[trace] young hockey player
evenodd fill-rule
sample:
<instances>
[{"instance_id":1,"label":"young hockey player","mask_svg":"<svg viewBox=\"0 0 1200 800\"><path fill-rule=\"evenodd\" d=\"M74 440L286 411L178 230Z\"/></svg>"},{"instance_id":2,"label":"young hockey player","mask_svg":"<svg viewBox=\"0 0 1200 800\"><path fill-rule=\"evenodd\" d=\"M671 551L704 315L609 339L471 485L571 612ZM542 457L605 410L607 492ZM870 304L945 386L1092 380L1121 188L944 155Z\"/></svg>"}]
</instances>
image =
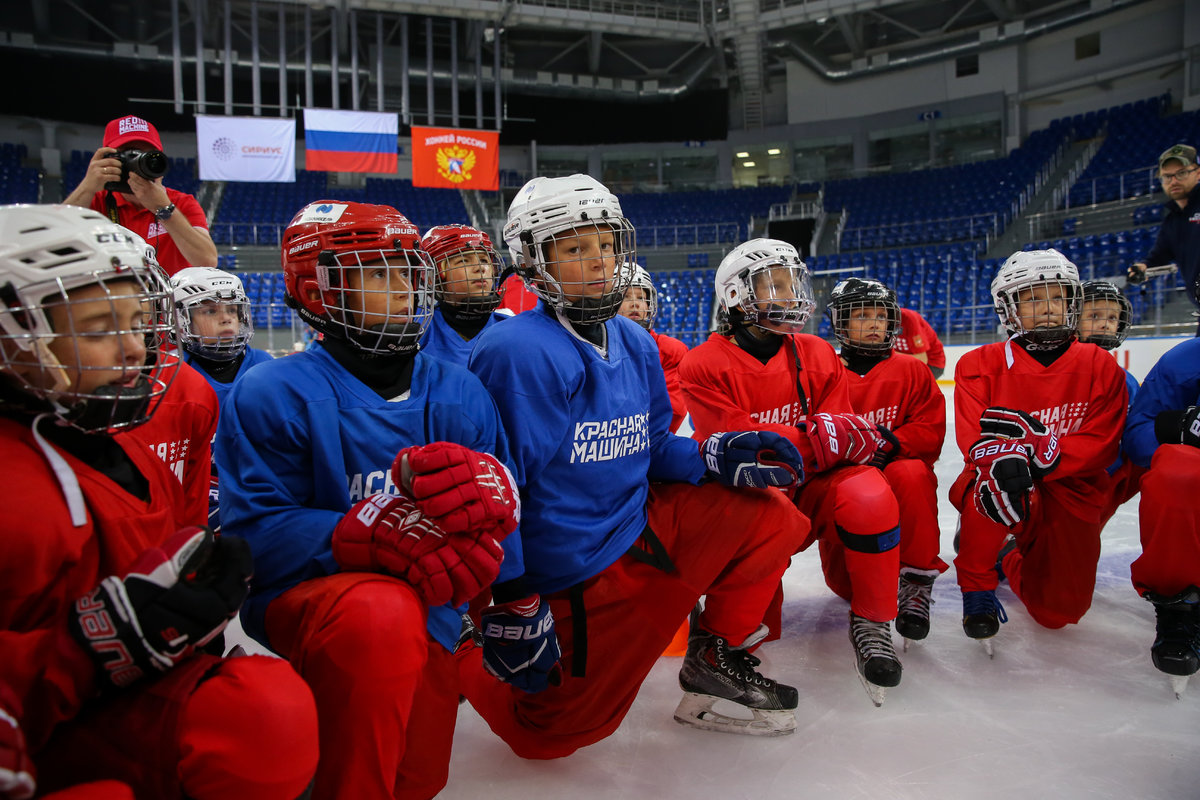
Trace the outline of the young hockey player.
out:
<instances>
[{"instance_id":1,"label":"young hockey player","mask_svg":"<svg viewBox=\"0 0 1200 800\"><path fill-rule=\"evenodd\" d=\"M610 735L619 726L647 673L702 594L708 599L691 634L679 681L686 694L674 714L680 723L743 734L776 735L794 731L797 690L761 675L748 649L760 641L759 623L791 555L807 531L807 522L776 492L744 492L706 481L742 486L790 485L797 477L798 455L782 437L752 432L719 433L701 444L669 433L670 406L657 347L635 323L617 314L632 274L621 263L635 259L634 233L615 196L588 175L533 179L518 192L510 207L504 238L524 279L542 300L537 307L483 333L469 362L496 399L511 442L523 511L524 580L496 583L492 595L501 606L483 612L483 645L463 667L464 693L496 733L524 758L559 758ZM732 717L711 707L720 699L733 700L746 714Z\"/></svg>"},{"instance_id":2,"label":"young hockey player","mask_svg":"<svg viewBox=\"0 0 1200 800\"><path fill-rule=\"evenodd\" d=\"M942 378L946 364L946 358L943 345L933 328L923 316L913 309L900 308L900 329L895 338L894 349L898 352L911 355L927 365L935 379Z\"/></svg>"},{"instance_id":3,"label":"young hockey player","mask_svg":"<svg viewBox=\"0 0 1200 800\"><path fill-rule=\"evenodd\" d=\"M1081 291L1076 266L1055 250L1014 252L1004 263L990 286L996 310L1011 339L968 352L957 364L955 379L956 437L965 459L964 470L950 490L950 500L960 512L960 547L955 563L964 606L963 627L967 636L984 641L995 635L1006 617L994 591L1003 577L1037 623L1053 629L1078 621L1090 607L1100 549L1101 514L1112 483L1106 469L1116 458L1127 405L1124 373L1104 350L1075 342Z\"/></svg>"},{"instance_id":4,"label":"young hockey player","mask_svg":"<svg viewBox=\"0 0 1200 800\"><path fill-rule=\"evenodd\" d=\"M1124 444L1127 455L1137 466L1148 469L1141 480L1139 512L1142 553L1131 565L1132 582L1139 594L1154 604L1157 621L1156 638L1150 650L1154 667L1171 676L1175 692L1180 695L1188 676L1200 671L1200 514L1194 497L1200 473L1200 339L1190 339L1175 346L1160 359L1145 378L1130 409Z\"/></svg>"},{"instance_id":5,"label":"young hockey player","mask_svg":"<svg viewBox=\"0 0 1200 800\"><path fill-rule=\"evenodd\" d=\"M8 206L0 209L0 438L0 491L6 510L0 523L0 684L9 686L44 793L81 781L122 780L140 797L205 799L249 796L290 800L305 792L316 767L316 716L310 692L285 662L265 657L216 658L201 651L239 610L253 569L245 542L184 525L180 483L142 443L112 434L139 426L154 413L179 362L155 358L174 322L166 280L129 233L91 210L61 206Z\"/></svg>"},{"instance_id":6,"label":"young hockey player","mask_svg":"<svg viewBox=\"0 0 1200 800\"><path fill-rule=\"evenodd\" d=\"M806 480L793 495L795 504L812 522L811 534L797 549L802 551L817 540L827 585L850 603L849 630L860 678L873 702L881 704L888 688L899 684L903 670L894 650L890 628L897 615L897 579L899 568L899 512L895 496L878 468L893 454L896 443L875 424L852 412L847 375L833 348L815 336L800 334L814 307L808 269L793 246L777 239L755 239L735 247L716 269L716 290L728 327L689 352L680 367L680 377L698 438L717 431L752 426L777 433L795 444L804 459ZM780 591L767 622L776 633L781 625L782 595Z\"/></svg>"},{"instance_id":7,"label":"young hockey player","mask_svg":"<svg viewBox=\"0 0 1200 800\"><path fill-rule=\"evenodd\" d=\"M933 469L945 439L945 399L929 369L913 358L892 355L894 342L901 314L894 291L878 281L850 278L835 285L826 309L834 335L840 345L840 358L847 369L851 406L867 420L890 430L900 445L883 471L900 504L899 585L896 630L906 639L919 640L928 636L932 583L948 566L939 556L940 534L937 517L937 481Z\"/></svg>"},{"instance_id":8,"label":"young hockey player","mask_svg":"<svg viewBox=\"0 0 1200 800\"><path fill-rule=\"evenodd\" d=\"M686 416L687 412L678 376L678 365L689 350L682 341L654 330L653 325L658 309L658 294L648 272L637 263L630 263L625 266L634 273L619 310L620 315L630 318L648 331L654 339L658 347L672 409L671 432L676 432Z\"/></svg>"},{"instance_id":9,"label":"young hockey player","mask_svg":"<svg viewBox=\"0 0 1200 800\"><path fill-rule=\"evenodd\" d=\"M502 299L498 290L501 262L487 234L465 225L443 225L430 228L421 239L421 247L431 256L437 268L434 293L437 305L421 344L422 351L465 368L475 339L484 329L507 316L495 312Z\"/></svg>"},{"instance_id":10,"label":"young hockey player","mask_svg":"<svg viewBox=\"0 0 1200 800\"><path fill-rule=\"evenodd\" d=\"M319 200L300 210L285 230L281 256L289 305L324 338L307 351L259 365L235 384L222 410L215 450L222 481L221 516L225 530L245 536L254 550L257 568L253 590L241 619L248 634L291 661L313 690L319 712L321 757L313 798L433 797L445 785L459 696L453 655L464 625L459 607L501 574L506 578L523 572L518 539L509 537L507 558L498 543L515 528L519 511L506 469L507 448L494 403L477 378L465 369L416 352L433 310L434 266L420 246L417 228L391 206Z\"/></svg>"},{"instance_id":11,"label":"young hockey player","mask_svg":"<svg viewBox=\"0 0 1200 800\"><path fill-rule=\"evenodd\" d=\"M1130 302L1116 285L1108 281L1091 280L1082 283L1082 299L1078 330L1079 342L1095 344L1108 352L1120 347L1127 337L1132 318L1132 308ZM1117 509L1137 494L1145 468L1135 464L1123 451L1108 469L1113 482L1101 519L1102 527L1114 515ZM1139 387L1136 379L1125 369L1125 379L1129 404L1133 402Z\"/></svg>"}]
</instances>

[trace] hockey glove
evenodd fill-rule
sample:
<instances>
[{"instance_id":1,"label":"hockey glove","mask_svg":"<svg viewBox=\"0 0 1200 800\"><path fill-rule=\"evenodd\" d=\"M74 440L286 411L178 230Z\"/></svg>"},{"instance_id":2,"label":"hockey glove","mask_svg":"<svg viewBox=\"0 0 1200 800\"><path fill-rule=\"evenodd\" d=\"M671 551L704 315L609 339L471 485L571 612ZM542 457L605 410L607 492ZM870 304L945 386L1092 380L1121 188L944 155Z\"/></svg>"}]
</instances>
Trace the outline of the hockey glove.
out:
<instances>
[{"instance_id":1,"label":"hockey glove","mask_svg":"<svg viewBox=\"0 0 1200 800\"><path fill-rule=\"evenodd\" d=\"M810 416L806 422L806 431L811 442L818 471L825 471L843 462L865 465L881 466L895 449L889 440L880 432L880 428L857 414L841 414L819 413ZM876 459L881 459L883 463L876 463Z\"/></svg>"},{"instance_id":2,"label":"hockey glove","mask_svg":"<svg viewBox=\"0 0 1200 800\"><path fill-rule=\"evenodd\" d=\"M160 546L144 552L124 578L108 577L97 588L74 603L68 623L74 636L93 657L104 682L122 688L145 676L166 672L220 634L237 612L248 593L253 570L251 551L245 540L235 537L217 537L207 528L193 526L180 530Z\"/></svg>"},{"instance_id":3,"label":"hockey glove","mask_svg":"<svg viewBox=\"0 0 1200 800\"><path fill-rule=\"evenodd\" d=\"M898 455L900 450L900 442L891 430L885 426L877 425L875 430L884 441L878 448L868 464L882 469Z\"/></svg>"},{"instance_id":4,"label":"hockey glove","mask_svg":"<svg viewBox=\"0 0 1200 800\"><path fill-rule=\"evenodd\" d=\"M523 599L484 609L482 613L483 661L486 670L499 679L527 693L541 692L551 685L558 686L562 682L561 653L549 604L541 602L540 596L535 594Z\"/></svg>"},{"instance_id":5,"label":"hockey glove","mask_svg":"<svg viewBox=\"0 0 1200 800\"><path fill-rule=\"evenodd\" d=\"M15 696L7 686L0 684L0 800L27 800L33 796L36 785L36 771L28 753L26 744L19 720L19 704Z\"/></svg>"},{"instance_id":6,"label":"hockey glove","mask_svg":"<svg viewBox=\"0 0 1200 800\"><path fill-rule=\"evenodd\" d=\"M449 603L458 606L474 597L497 577L504 554L498 542L488 533L447 534L431 519L423 514L411 499L380 493L364 499L350 509L332 532L332 550L335 559L344 570L382 572L404 580L412 586L426 605L437 606Z\"/></svg>"},{"instance_id":7,"label":"hockey glove","mask_svg":"<svg viewBox=\"0 0 1200 800\"><path fill-rule=\"evenodd\" d=\"M699 445L709 476L728 486L754 488L789 487L804 481L802 459L796 447L782 435L768 431L715 432Z\"/></svg>"},{"instance_id":8,"label":"hockey glove","mask_svg":"<svg viewBox=\"0 0 1200 800\"><path fill-rule=\"evenodd\" d=\"M981 434L986 437L997 437L1018 440L1027 445L1031 463L1035 477L1041 477L1053 471L1058 465L1061 455L1057 436L1039 420L1024 411L998 407L991 407L984 411L980 420Z\"/></svg>"},{"instance_id":9,"label":"hockey glove","mask_svg":"<svg viewBox=\"0 0 1200 800\"><path fill-rule=\"evenodd\" d=\"M969 462L976 468L974 502L978 511L998 524L1013 528L1028 516L1033 485L1033 478L1027 449L1022 443L1006 439L987 438L977 441L968 451Z\"/></svg>"},{"instance_id":10,"label":"hockey glove","mask_svg":"<svg viewBox=\"0 0 1200 800\"><path fill-rule=\"evenodd\" d=\"M454 534L484 528L499 542L517 527L520 517L520 498L512 475L506 467L492 455L473 451L461 445L448 442L435 442L427 445L407 448L400 451L392 467L393 480L402 491L414 499L422 512L433 519L444 532Z\"/></svg>"},{"instance_id":11,"label":"hockey glove","mask_svg":"<svg viewBox=\"0 0 1200 800\"><path fill-rule=\"evenodd\" d=\"M1200 447L1200 406L1191 406L1184 410L1180 423L1180 443L1194 447Z\"/></svg>"}]
</instances>

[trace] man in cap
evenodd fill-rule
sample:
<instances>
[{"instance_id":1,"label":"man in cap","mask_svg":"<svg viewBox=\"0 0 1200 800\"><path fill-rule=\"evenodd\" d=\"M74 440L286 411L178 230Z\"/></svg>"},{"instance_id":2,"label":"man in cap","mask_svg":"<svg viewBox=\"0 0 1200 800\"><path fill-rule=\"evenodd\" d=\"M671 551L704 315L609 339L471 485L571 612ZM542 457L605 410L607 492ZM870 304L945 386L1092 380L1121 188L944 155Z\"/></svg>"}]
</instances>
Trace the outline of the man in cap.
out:
<instances>
[{"instance_id":1,"label":"man in cap","mask_svg":"<svg viewBox=\"0 0 1200 800\"><path fill-rule=\"evenodd\" d=\"M132 151L159 155L158 165L165 169L166 162L159 133L153 124L137 116L127 115L110 121L106 126L102 146L93 155L83 179L63 203L93 209L138 234L155 249L157 261L170 276L189 266L216 266L218 253L210 235L204 211L192 195L163 186L162 176L150 180L131 168L123 181L123 160L115 154Z\"/></svg>"},{"instance_id":2,"label":"man in cap","mask_svg":"<svg viewBox=\"0 0 1200 800\"><path fill-rule=\"evenodd\" d=\"M1200 276L1200 192L1196 189L1200 178L1196 147L1184 144L1176 144L1162 153L1159 159L1159 177L1164 192L1170 198L1155 243L1147 256L1130 267L1128 277L1131 284L1144 280L1146 268L1175 263L1183 277L1192 303L1200 305L1197 295L1197 281Z\"/></svg>"}]
</instances>

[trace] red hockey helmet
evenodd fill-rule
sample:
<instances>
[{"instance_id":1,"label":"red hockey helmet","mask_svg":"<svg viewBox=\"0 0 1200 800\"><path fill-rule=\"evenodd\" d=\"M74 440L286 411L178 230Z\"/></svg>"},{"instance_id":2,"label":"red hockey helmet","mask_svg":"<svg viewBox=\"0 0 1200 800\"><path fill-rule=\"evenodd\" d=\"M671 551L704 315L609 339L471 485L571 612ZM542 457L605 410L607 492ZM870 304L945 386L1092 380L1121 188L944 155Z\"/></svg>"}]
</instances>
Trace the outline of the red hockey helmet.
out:
<instances>
[{"instance_id":1,"label":"red hockey helmet","mask_svg":"<svg viewBox=\"0 0 1200 800\"><path fill-rule=\"evenodd\" d=\"M321 200L303 207L285 229L281 256L288 302L307 324L327 335L346 340L365 352L384 354L415 351L431 319L435 270L429 256L421 248L418 228L391 206Z\"/></svg>"},{"instance_id":2,"label":"red hockey helmet","mask_svg":"<svg viewBox=\"0 0 1200 800\"><path fill-rule=\"evenodd\" d=\"M491 313L501 302L500 281L503 265L487 234L475 228L459 224L434 226L426 232L421 242L423 248L435 262L437 270L434 293L438 304L454 305L459 313L486 315Z\"/></svg>"}]
</instances>

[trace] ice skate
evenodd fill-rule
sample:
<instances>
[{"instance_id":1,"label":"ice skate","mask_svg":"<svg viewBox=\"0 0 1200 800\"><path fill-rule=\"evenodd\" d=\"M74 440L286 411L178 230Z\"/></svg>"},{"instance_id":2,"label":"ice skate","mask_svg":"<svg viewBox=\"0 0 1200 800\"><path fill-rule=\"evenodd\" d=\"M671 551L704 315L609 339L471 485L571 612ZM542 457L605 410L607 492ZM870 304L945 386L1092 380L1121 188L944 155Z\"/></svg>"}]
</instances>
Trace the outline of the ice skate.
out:
<instances>
[{"instance_id":1,"label":"ice skate","mask_svg":"<svg viewBox=\"0 0 1200 800\"><path fill-rule=\"evenodd\" d=\"M932 603L932 586L938 574L937 570L920 570L907 568L901 570L898 588L898 613L895 623L896 631L903 637L902 646L906 652L910 640L915 641L925 639L929 633L930 619L930 607Z\"/></svg>"},{"instance_id":2,"label":"ice skate","mask_svg":"<svg viewBox=\"0 0 1200 800\"><path fill-rule=\"evenodd\" d=\"M968 637L979 640L989 658L994 658L994 650L991 639L998 632L1000 624L1007 621L1007 617L996 595L994 590L968 591L963 590L963 629Z\"/></svg>"},{"instance_id":3,"label":"ice skate","mask_svg":"<svg viewBox=\"0 0 1200 800\"><path fill-rule=\"evenodd\" d=\"M679 676L679 683L685 693L673 715L677 722L707 730L762 736L778 736L792 733L796 726L794 711L798 703L798 693L796 689L762 676L755 668L762 662L745 650L762 639L752 637L737 647L731 646L725 639L694 626ZM720 702L729 713L713 708Z\"/></svg>"},{"instance_id":4,"label":"ice skate","mask_svg":"<svg viewBox=\"0 0 1200 800\"><path fill-rule=\"evenodd\" d=\"M1179 594L1169 597L1148 593L1145 597L1154 604L1156 613L1156 638L1151 648L1152 661L1157 669L1169 676L1172 689L1178 699L1182 696L1190 676L1200 671L1200 590L1190 587Z\"/></svg>"},{"instance_id":5,"label":"ice skate","mask_svg":"<svg viewBox=\"0 0 1200 800\"><path fill-rule=\"evenodd\" d=\"M868 695L876 707L882 706L888 688L899 685L902 674L902 666L896 655L891 638L891 625L887 622L873 622L851 613L849 635L855 651L856 671Z\"/></svg>"}]
</instances>

